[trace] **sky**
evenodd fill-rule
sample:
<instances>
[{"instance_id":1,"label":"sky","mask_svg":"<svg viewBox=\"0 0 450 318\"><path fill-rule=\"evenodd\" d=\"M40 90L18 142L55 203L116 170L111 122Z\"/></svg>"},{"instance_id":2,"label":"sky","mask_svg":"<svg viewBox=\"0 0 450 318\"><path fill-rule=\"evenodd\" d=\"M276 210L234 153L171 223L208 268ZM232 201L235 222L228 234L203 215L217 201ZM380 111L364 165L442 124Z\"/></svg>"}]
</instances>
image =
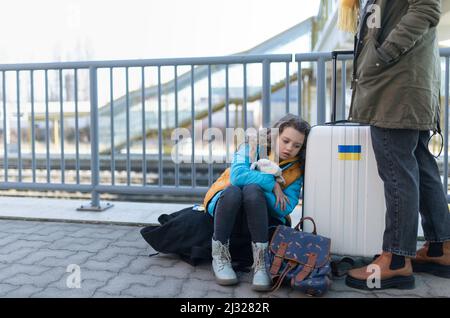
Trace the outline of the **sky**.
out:
<instances>
[{"instance_id":1,"label":"sky","mask_svg":"<svg viewBox=\"0 0 450 318\"><path fill-rule=\"evenodd\" d=\"M108 0L0 0L0 63L16 63L83 60L106 60L228 55L246 50L316 14L319 8L319 0L170 0Z\"/></svg>"}]
</instances>

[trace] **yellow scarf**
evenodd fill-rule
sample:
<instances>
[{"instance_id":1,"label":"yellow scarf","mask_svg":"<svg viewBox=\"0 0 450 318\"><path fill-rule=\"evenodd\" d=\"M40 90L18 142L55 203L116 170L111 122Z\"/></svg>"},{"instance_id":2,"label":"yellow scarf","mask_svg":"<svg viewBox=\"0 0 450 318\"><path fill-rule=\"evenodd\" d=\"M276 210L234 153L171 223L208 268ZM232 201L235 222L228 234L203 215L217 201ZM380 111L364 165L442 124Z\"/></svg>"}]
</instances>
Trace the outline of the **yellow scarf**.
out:
<instances>
[{"instance_id":1,"label":"yellow scarf","mask_svg":"<svg viewBox=\"0 0 450 318\"><path fill-rule=\"evenodd\" d=\"M356 33L357 29L357 23L359 12L360 5L359 0L340 0L339 12L338 23L338 28L343 31L347 32Z\"/></svg>"}]
</instances>

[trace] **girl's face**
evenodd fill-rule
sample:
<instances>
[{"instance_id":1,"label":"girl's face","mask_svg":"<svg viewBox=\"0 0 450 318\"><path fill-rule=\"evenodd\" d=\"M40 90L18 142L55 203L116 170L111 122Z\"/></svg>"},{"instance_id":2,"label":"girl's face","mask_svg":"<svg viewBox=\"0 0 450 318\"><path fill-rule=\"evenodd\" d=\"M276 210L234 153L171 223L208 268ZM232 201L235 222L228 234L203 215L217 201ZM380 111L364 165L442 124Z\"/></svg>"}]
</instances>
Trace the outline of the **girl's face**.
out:
<instances>
[{"instance_id":1,"label":"girl's face","mask_svg":"<svg viewBox=\"0 0 450 318\"><path fill-rule=\"evenodd\" d=\"M286 127L283 131L278 137L279 153L279 157L280 161L281 161L293 158L297 156L302 147L304 142L305 136L304 134L291 127Z\"/></svg>"}]
</instances>

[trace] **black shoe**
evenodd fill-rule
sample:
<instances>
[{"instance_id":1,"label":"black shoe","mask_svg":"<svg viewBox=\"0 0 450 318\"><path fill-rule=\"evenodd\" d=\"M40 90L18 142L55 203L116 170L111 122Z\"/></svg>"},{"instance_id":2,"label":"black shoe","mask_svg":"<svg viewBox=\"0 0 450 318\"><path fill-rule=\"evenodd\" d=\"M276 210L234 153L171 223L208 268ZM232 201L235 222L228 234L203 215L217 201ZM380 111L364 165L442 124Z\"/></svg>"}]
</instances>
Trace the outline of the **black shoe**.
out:
<instances>
[{"instance_id":1,"label":"black shoe","mask_svg":"<svg viewBox=\"0 0 450 318\"><path fill-rule=\"evenodd\" d=\"M345 282L347 286L353 288L363 290L376 290L393 289L407 290L415 288L415 280L414 276L398 276L383 280L380 281L380 288L376 287L370 288L369 287L366 280L361 280L354 278L350 276L347 276Z\"/></svg>"},{"instance_id":2,"label":"black shoe","mask_svg":"<svg viewBox=\"0 0 450 318\"><path fill-rule=\"evenodd\" d=\"M417 273L427 273L440 277L450 279L450 266L446 265L442 265L435 263L430 262L424 263L420 263L413 260L412 259L412 263L413 271Z\"/></svg>"}]
</instances>

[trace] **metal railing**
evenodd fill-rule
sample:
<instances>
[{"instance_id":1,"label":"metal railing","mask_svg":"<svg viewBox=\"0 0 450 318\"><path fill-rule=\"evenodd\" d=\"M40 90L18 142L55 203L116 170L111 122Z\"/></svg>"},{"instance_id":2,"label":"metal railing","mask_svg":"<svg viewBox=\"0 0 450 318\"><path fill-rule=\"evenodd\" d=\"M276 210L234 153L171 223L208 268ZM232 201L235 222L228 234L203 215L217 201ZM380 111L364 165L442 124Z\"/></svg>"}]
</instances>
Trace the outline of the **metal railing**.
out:
<instances>
[{"instance_id":1,"label":"metal railing","mask_svg":"<svg viewBox=\"0 0 450 318\"><path fill-rule=\"evenodd\" d=\"M443 78L441 88L441 92L443 96L443 102L441 106L441 122L443 120L443 169L443 188L450 203L450 196L448 193L448 171L449 173L448 161L449 139L448 141L449 125L449 111L450 77L450 48L444 48L440 50L440 55L443 60L444 67L443 72ZM326 63L331 60L331 53L317 53L295 54L295 60L299 65L299 70L302 62L317 62L317 74L316 78L317 86L317 122L320 124L326 121L327 102L326 101L327 96L326 67ZM346 119L346 108L347 102L346 98L347 84L347 71L342 71L340 81L341 85L340 100L337 101L337 114L341 114L339 119ZM346 62L353 59L353 55L342 55L337 58L341 61L341 70L347 70Z\"/></svg>"},{"instance_id":2,"label":"metal railing","mask_svg":"<svg viewBox=\"0 0 450 318\"><path fill-rule=\"evenodd\" d=\"M190 66L191 124L193 139L195 141L194 128L196 106L195 91L195 66L208 66L208 122L210 127L212 118L211 81L211 69L213 65L221 65L225 71L227 96L225 101L226 127L230 127L229 120L228 70L231 65L241 65L243 69L243 101L244 129L247 129L247 64L260 64L262 72L262 87L261 91L262 107L262 122L268 127L270 119L271 65L276 62L289 64L292 60L292 55L266 55L170 59L60 63L28 64L18 64L0 65L2 78L3 122L3 158L4 181L0 183L0 189L35 190L49 191L56 190L72 192L78 191L92 193L92 201L88 209L101 209L99 193L142 194L204 194L208 188L196 186L195 143L192 141L191 186L181 186L179 180L179 165L175 163L175 185L164 185L163 180L163 158L161 84L161 67L172 67L175 75L175 127L178 127L177 78L177 69L181 66ZM112 178L110 184L100 183L98 79L98 72L102 69L109 70L111 75L110 90L113 91L113 69L122 68L126 70L126 99L127 103L125 123L126 129L126 151L125 155L126 175L126 185L118 185L114 183L115 163L119 154L112 150L110 156ZM140 157L143 177L141 185L133 185L131 181L131 172L132 156L130 148L130 127L136 124L130 121L129 80L128 72L130 68L141 68L142 96L145 94L145 68L156 68L158 73L158 128L157 135L158 139L157 168L158 180L157 185L148 185L146 181L148 155L146 149L145 105L146 99L142 98L142 153ZM89 184L81 184L80 177L79 128L78 124L77 75L80 70L89 70L89 80L90 111L89 116L90 172L91 176ZM63 71L74 72L76 142L75 161L76 180L72 184L65 181L65 169L67 158L65 154L63 82ZM44 83L46 112L45 117L46 136L45 167L47 174L46 182L36 182L36 167L34 97L34 74L39 71L44 72L45 76ZM50 152L48 77L49 70L59 72L60 124L60 144L59 159L60 182L54 182L50 175L52 158ZM31 125L31 160L32 182L24 182L22 177L23 165L21 127L21 87L20 80L24 73L28 73L30 77ZM7 99L6 75L11 72L16 74L16 95L15 106L17 113L17 154L11 156L7 140L8 116L12 109L7 109ZM16 182L10 181L9 173L11 161L15 161L18 175ZM111 145L114 146L114 106L111 102ZM212 164L208 164L208 182L213 182Z\"/></svg>"},{"instance_id":3,"label":"metal railing","mask_svg":"<svg viewBox=\"0 0 450 318\"><path fill-rule=\"evenodd\" d=\"M244 131L248 126L247 106L249 101L247 65L256 64L260 70L261 90L253 98L260 101L262 126L269 127L271 122L271 97L274 92L282 92L285 100L285 112L292 112L290 101L294 90L297 96L296 108L298 115L302 116L305 109L302 103L305 92L304 69L315 70L316 106L313 110L317 117L310 123L317 124L326 123L331 104L328 81L330 77L331 53L318 53L216 57L173 59L133 60L125 61L106 61L0 65L1 99L3 106L3 153L0 167L4 170L3 182L0 182L0 189L80 192L91 193L91 205L82 209L100 210L106 208L100 204L100 193L128 194L204 195L214 179L214 170L219 173L227 165L196 164L195 125L197 106L195 69L200 66L207 68L207 116L208 128L212 127L213 103L211 96L213 72L225 72L225 80L223 108L225 112L225 127L231 127L230 122L229 68L238 65L242 68L243 96L241 103ZM190 127L192 135L191 150L191 162L188 166L177 163L170 163L163 149L162 107L162 85L161 68L171 68L174 80L174 127L178 127L179 115L177 81L179 67L188 67L190 76ZM114 151L115 125L113 97L114 69L123 69L126 75L125 82L126 115L124 120L126 147L125 154ZM98 73L101 69L109 71L110 83L110 123L109 127L111 151L109 155L100 154L99 123L99 84ZM157 154L149 154L147 149L148 134L145 89L146 71L149 67L157 71L158 94L157 103L157 117L149 120L157 120ZM57 72L59 79L59 151L58 158L50 152L48 72ZM36 154L35 139L35 119L34 98L36 91L34 84L34 74L42 71L44 78L45 102L45 156ZM80 137L78 89L80 71L87 71L89 75L89 153L80 155ZM71 72L73 76L75 135L75 153L69 156L65 151L65 102L63 96L63 73ZM21 122L21 78L28 73L31 111L30 153L24 153L22 147ZM448 120L450 63L450 49L441 49L441 56L445 64L444 81L444 163L444 189L448 189ZM140 80L142 85L140 122L131 119L129 97L129 71L132 67L140 70ZM13 103L17 116L17 154L9 148L11 144L8 140L9 119L8 114L12 113L6 78L8 74L15 74L16 99ZM351 55L339 56L341 72L337 115L342 119L346 118L346 109L348 105L348 61L352 59ZM130 128L142 130L140 154L131 154ZM117 184L114 179L118 162L124 167L125 184ZM197 186L197 169L207 170L207 186ZM272 78L274 64L283 65L284 75L282 81ZM31 182L23 181L24 161L31 170ZM66 167L70 167L75 174L75 182L68 182L65 177ZM163 179L169 168L173 173L174 184L166 184ZM182 185L180 181L180 170L185 174L190 174L190 184ZM54 182L51 172L52 166L57 166L61 182ZM46 172L45 180L39 183L35 172L40 168ZM82 167L91 176L86 183L81 182ZM132 174L136 171L141 177L141 184L132 183ZM101 172L111 172L111 178L106 182L101 182ZM158 181L149 185L147 178L152 170ZM17 169L16 181L11 181L10 170Z\"/></svg>"}]
</instances>

